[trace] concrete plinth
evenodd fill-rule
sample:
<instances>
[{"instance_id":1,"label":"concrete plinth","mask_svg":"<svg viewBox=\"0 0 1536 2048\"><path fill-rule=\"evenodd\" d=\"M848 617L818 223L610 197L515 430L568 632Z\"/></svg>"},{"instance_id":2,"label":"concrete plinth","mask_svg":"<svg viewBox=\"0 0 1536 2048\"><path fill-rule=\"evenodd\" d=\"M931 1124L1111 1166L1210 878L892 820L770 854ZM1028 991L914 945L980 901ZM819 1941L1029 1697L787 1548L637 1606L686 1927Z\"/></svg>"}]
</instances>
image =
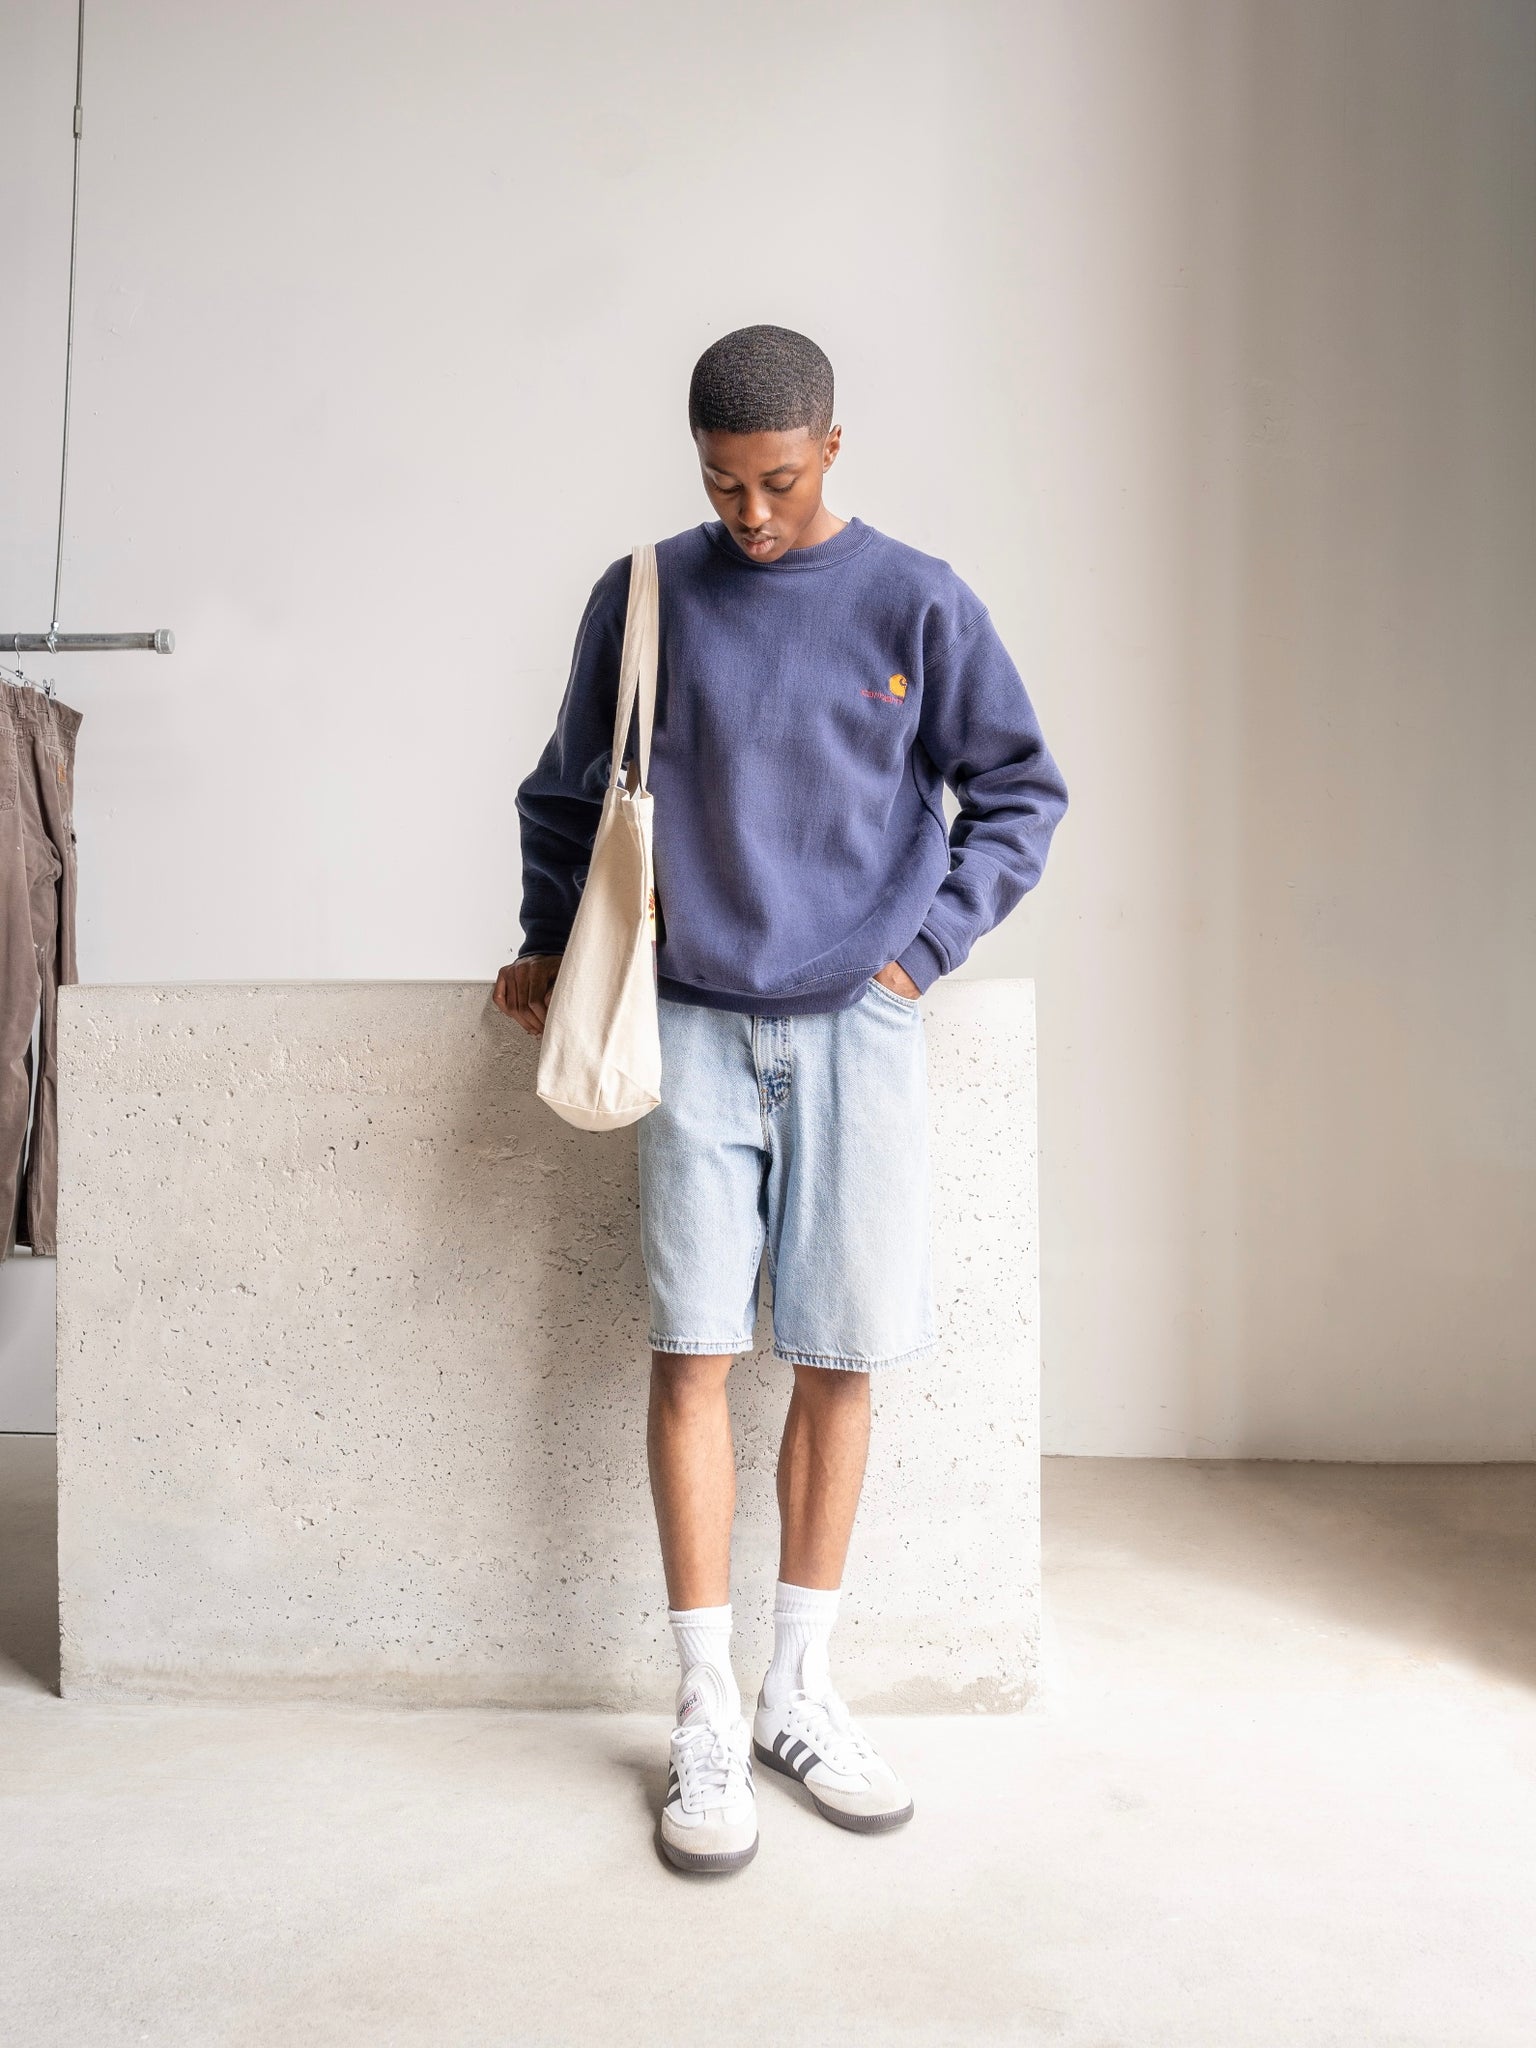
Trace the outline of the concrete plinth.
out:
<instances>
[{"instance_id":1,"label":"concrete plinth","mask_svg":"<svg viewBox=\"0 0 1536 2048\"><path fill-rule=\"evenodd\" d=\"M537 1043L494 1011L483 984L78 986L61 991L58 1413L63 1691L70 1697L336 1698L434 1704L662 1706L675 1672L645 1472L646 1313L633 1132L574 1132L533 1096ZM875 1379L876 1432L837 1634L836 1675L857 1709L1012 1709L1034 1686L1038 1607L1037 1283L1032 985L1018 980L940 983L926 998L941 1353ZM777 1555L773 1464L791 1368L761 1352L731 1375L740 1482L734 1580L742 1684L760 1676ZM759 1343L771 1333L766 1271Z\"/></svg>"}]
</instances>

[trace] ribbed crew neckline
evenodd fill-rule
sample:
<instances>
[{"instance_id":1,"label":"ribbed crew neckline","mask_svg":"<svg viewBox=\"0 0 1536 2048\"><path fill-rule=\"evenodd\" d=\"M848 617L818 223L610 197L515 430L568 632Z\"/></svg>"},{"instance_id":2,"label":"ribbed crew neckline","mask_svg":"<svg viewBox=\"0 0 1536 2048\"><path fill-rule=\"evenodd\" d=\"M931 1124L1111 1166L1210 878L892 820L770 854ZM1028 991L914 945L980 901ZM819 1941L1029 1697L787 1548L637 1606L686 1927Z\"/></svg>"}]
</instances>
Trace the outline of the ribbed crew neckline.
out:
<instances>
[{"instance_id":1,"label":"ribbed crew neckline","mask_svg":"<svg viewBox=\"0 0 1536 2048\"><path fill-rule=\"evenodd\" d=\"M740 548L721 521L705 522L701 529L712 544L734 563L755 572L777 573L815 570L836 565L855 553L873 537L873 530L853 515L836 535L809 548L792 549L773 561L756 561Z\"/></svg>"}]
</instances>

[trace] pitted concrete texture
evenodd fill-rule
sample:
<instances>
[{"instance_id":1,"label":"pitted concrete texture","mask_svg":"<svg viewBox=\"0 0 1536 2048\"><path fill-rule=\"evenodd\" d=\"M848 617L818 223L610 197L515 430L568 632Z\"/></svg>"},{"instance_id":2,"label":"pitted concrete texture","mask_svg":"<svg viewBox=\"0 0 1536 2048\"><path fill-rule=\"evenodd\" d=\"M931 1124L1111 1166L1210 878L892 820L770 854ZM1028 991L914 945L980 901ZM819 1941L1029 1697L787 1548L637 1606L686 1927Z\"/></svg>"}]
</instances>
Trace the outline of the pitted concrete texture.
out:
<instances>
[{"instance_id":1,"label":"pitted concrete texture","mask_svg":"<svg viewBox=\"0 0 1536 2048\"><path fill-rule=\"evenodd\" d=\"M676 1676L646 1476L647 1296L639 1243L634 1130L592 1135L565 1126L533 1095L537 1043L495 1011L483 984L81 986L62 991L58 1395L62 1681L66 1696L302 1698L616 1708L665 1704ZM941 983L926 996L941 1352L875 1379L875 1436L838 1629L836 1675L860 1709L1017 1709L1034 1689L1038 1626L1037 1286L1032 985L1024 981ZM767 1655L777 1536L772 1470L792 1369L760 1350L731 1374L740 1484L733 1585L742 1684L755 1684ZM870 1229L903 1228L900 1189ZM766 1267L758 1345L772 1336Z\"/></svg>"}]
</instances>

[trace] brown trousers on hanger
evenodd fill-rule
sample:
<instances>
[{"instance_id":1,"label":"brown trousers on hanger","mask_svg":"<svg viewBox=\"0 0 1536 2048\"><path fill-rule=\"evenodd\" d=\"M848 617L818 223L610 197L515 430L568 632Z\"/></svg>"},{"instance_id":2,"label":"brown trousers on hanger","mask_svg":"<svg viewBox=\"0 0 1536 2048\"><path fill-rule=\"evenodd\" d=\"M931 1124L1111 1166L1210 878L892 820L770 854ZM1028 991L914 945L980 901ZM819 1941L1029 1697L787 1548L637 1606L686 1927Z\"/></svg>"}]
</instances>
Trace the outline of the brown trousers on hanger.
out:
<instances>
[{"instance_id":1,"label":"brown trousers on hanger","mask_svg":"<svg viewBox=\"0 0 1536 2048\"><path fill-rule=\"evenodd\" d=\"M6 1229L4 1258L21 1242L48 1257L56 1253L57 1155L57 987L76 982L76 865L73 807L74 754L81 713L24 685L3 683L0 696L0 1216ZM34 1023L39 1024L36 1084L33 1088L31 1045Z\"/></svg>"}]
</instances>

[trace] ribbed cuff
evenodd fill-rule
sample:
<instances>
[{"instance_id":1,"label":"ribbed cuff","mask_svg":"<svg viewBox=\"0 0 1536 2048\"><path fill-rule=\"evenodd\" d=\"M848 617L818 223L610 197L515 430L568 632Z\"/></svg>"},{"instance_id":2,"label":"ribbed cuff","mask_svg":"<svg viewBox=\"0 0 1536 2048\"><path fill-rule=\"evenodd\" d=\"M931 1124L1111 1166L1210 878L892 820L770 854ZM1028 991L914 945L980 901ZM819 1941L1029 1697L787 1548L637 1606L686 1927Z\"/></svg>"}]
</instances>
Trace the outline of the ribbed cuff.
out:
<instances>
[{"instance_id":1,"label":"ribbed cuff","mask_svg":"<svg viewBox=\"0 0 1536 2048\"><path fill-rule=\"evenodd\" d=\"M836 1616L842 1588L825 1589L807 1588L794 1583L778 1580L775 1586L774 1619L793 1619L830 1625Z\"/></svg>"},{"instance_id":2,"label":"ribbed cuff","mask_svg":"<svg viewBox=\"0 0 1536 2048\"><path fill-rule=\"evenodd\" d=\"M906 950L897 957L897 962L910 977L921 994L926 993L930 986L947 971L947 964L936 944L924 930L920 930Z\"/></svg>"}]
</instances>

